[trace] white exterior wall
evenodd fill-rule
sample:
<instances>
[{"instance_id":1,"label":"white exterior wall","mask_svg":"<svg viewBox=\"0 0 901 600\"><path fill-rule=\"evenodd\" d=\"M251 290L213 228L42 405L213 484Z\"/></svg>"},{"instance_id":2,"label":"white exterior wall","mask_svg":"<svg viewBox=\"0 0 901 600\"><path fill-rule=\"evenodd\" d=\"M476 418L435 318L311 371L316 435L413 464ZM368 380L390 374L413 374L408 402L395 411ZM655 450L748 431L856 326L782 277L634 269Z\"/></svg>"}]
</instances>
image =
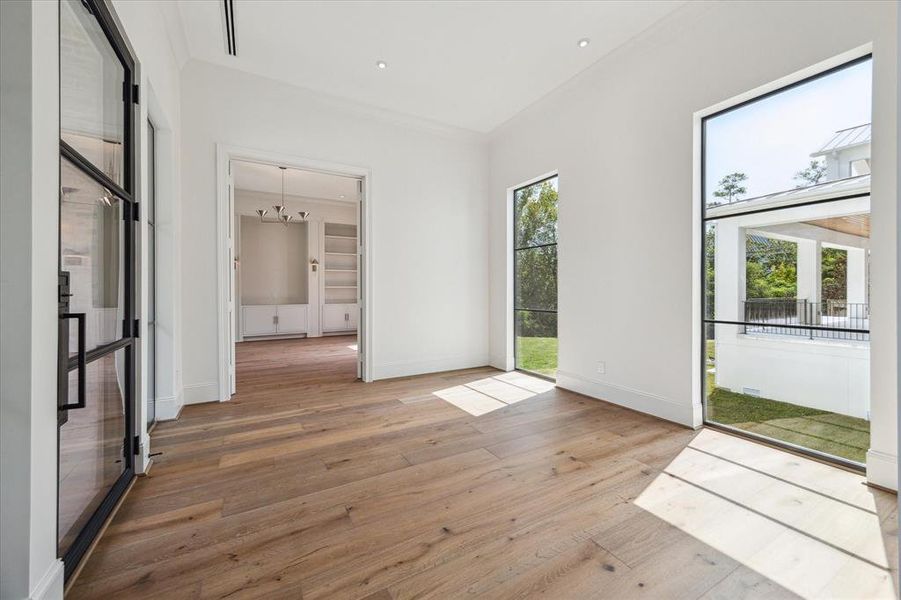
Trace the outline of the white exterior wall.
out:
<instances>
[{"instance_id":1,"label":"white exterior wall","mask_svg":"<svg viewBox=\"0 0 901 600\"><path fill-rule=\"evenodd\" d=\"M770 399L865 419L869 418L869 353L869 344L809 339L800 336L740 334L736 326L718 325L716 336L716 385L740 393L748 393Z\"/></svg>"},{"instance_id":2,"label":"white exterior wall","mask_svg":"<svg viewBox=\"0 0 901 600\"><path fill-rule=\"evenodd\" d=\"M490 144L491 276L491 356L496 367L508 365L510 330L509 212L507 188L552 170L559 172L559 385L692 426L701 424L700 343L700 278L699 173L695 169L700 154L697 113L871 42L874 56L873 173L871 400L873 408L872 447L867 466L872 481L891 487L896 485L897 338L896 303L896 197L897 141L895 131L898 73L896 3L870 2L841 3L777 2L690 3L497 129ZM606 361L606 374L598 373L598 361Z\"/></svg>"}]
</instances>

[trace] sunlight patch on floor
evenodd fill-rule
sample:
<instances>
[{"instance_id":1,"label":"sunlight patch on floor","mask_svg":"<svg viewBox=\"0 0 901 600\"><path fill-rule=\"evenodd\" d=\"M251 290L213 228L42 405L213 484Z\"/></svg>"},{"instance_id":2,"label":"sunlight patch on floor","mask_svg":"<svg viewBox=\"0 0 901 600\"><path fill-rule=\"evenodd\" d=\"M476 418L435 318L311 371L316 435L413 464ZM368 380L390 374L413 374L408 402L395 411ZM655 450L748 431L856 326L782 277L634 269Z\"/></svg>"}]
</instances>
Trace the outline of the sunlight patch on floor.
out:
<instances>
[{"instance_id":1,"label":"sunlight patch on floor","mask_svg":"<svg viewBox=\"0 0 901 600\"><path fill-rule=\"evenodd\" d=\"M874 498L860 475L714 431L704 429L636 499L635 504L789 590L805 598L895 598L893 582Z\"/></svg>"},{"instance_id":2,"label":"sunlight patch on floor","mask_svg":"<svg viewBox=\"0 0 901 600\"><path fill-rule=\"evenodd\" d=\"M355 344L348 345L347 348L356 352L358 350L358 346L355 342Z\"/></svg>"},{"instance_id":3,"label":"sunlight patch on floor","mask_svg":"<svg viewBox=\"0 0 901 600\"><path fill-rule=\"evenodd\" d=\"M479 416L529 398L552 389L554 384L546 380L517 372L512 372L481 379L433 392L433 395L465 411L474 416Z\"/></svg>"}]
</instances>

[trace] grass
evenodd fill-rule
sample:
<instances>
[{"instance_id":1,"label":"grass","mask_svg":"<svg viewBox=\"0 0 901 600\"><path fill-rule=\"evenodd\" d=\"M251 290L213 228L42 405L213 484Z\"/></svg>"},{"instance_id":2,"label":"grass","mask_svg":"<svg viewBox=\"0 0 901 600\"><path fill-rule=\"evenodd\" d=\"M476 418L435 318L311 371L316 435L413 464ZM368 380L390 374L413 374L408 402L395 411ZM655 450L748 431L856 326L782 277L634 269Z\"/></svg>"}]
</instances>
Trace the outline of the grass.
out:
<instances>
[{"instance_id":1,"label":"grass","mask_svg":"<svg viewBox=\"0 0 901 600\"><path fill-rule=\"evenodd\" d=\"M715 374L709 371L715 366L715 340L707 340L707 411L709 420L857 462L864 463L870 443L870 425L867 420L764 398L739 393L715 386Z\"/></svg>"},{"instance_id":2,"label":"grass","mask_svg":"<svg viewBox=\"0 0 901 600\"><path fill-rule=\"evenodd\" d=\"M536 373L552 378L556 378L558 350L558 338L540 337L516 337L516 356L517 368Z\"/></svg>"},{"instance_id":3,"label":"grass","mask_svg":"<svg viewBox=\"0 0 901 600\"><path fill-rule=\"evenodd\" d=\"M712 390L708 396L708 418L712 421L731 426L779 440L858 462L864 463L870 443L869 422L863 419L734 392L721 388L711 386Z\"/></svg>"}]
</instances>

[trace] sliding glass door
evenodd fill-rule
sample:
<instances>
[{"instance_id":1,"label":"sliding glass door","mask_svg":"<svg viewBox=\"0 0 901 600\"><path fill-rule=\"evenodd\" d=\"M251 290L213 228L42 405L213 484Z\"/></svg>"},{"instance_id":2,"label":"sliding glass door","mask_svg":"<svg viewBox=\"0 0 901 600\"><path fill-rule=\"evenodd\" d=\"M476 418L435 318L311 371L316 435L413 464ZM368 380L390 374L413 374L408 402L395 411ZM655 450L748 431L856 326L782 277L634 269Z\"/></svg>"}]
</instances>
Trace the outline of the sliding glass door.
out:
<instances>
[{"instance_id":1,"label":"sliding glass door","mask_svg":"<svg viewBox=\"0 0 901 600\"><path fill-rule=\"evenodd\" d=\"M131 126L133 97L133 63L104 3L84 0L60 0L60 154L59 259L58 452L58 553L64 560L66 578L72 574L133 476L134 339L137 331L134 316L134 220L137 212L132 193L134 188Z\"/></svg>"},{"instance_id":2,"label":"sliding glass door","mask_svg":"<svg viewBox=\"0 0 901 600\"><path fill-rule=\"evenodd\" d=\"M555 379L557 368L557 240L558 178L554 176L515 190L513 201L514 338L515 368Z\"/></svg>"}]
</instances>

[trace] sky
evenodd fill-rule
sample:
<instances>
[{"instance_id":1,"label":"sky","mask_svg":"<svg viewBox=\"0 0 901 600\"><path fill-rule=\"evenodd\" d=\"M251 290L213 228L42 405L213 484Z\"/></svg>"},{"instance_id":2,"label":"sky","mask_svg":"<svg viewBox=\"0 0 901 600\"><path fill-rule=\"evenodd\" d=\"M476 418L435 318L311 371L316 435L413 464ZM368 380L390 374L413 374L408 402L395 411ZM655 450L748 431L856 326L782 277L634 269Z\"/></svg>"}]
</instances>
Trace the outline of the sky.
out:
<instances>
[{"instance_id":1,"label":"sky","mask_svg":"<svg viewBox=\"0 0 901 600\"><path fill-rule=\"evenodd\" d=\"M809 155L824 145L836 131L870 122L872 99L872 60L868 60L706 121L706 174L705 189L708 203L715 199L712 195L722 177L733 172L744 172L748 177L744 199L796 188L797 183L793 178L797 172L807 167L812 159Z\"/></svg>"}]
</instances>

